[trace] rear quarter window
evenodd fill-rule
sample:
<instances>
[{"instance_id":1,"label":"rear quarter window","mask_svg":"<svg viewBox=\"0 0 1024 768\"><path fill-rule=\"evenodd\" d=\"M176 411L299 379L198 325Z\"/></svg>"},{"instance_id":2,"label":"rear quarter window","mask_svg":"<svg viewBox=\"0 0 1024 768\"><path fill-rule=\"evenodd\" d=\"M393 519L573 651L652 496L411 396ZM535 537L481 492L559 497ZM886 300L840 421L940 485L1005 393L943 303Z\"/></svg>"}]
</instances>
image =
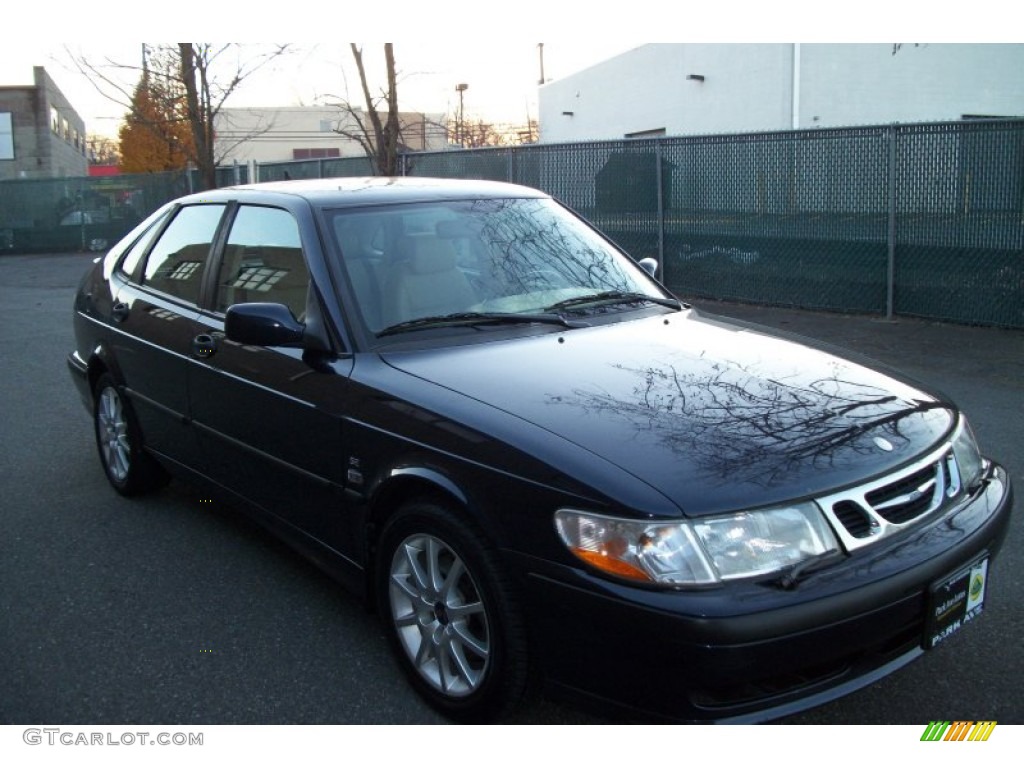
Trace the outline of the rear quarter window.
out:
<instances>
[{"instance_id":1,"label":"rear quarter window","mask_svg":"<svg viewBox=\"0 0 1024 768\"><path fill-rule=\"evenodd\" d=\"M168 217L168 212L153 222L138 236L133 244L129 246L120 261L119 270L128 277L133 277L136 273L140 262L148 247Z\"/></svg>"}]
</instances>

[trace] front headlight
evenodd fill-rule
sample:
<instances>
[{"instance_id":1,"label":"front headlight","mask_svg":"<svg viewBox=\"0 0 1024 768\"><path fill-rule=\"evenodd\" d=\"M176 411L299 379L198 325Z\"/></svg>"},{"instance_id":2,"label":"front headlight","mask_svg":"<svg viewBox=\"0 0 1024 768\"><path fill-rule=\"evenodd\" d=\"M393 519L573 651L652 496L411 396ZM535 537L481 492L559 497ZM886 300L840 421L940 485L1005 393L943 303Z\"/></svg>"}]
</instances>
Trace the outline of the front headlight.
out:
<instances>
[{"instance_id":1,"label":"front headlight","mask_svg":"<svg viewBox=\"0 0 1024 768\"><path fill-rule=\"evenodd\" d=\"M656 522L621 519L574 510L559 510L555 515L556 528L564 544L580 559L605 573L638 581L675 586L695 586L776 572L839 547L823 515L812 502L784 507L735 513L687 521Z\"/></svg>"},{"instance_id":2,"label":"front headlight","mask_svg":"<svg viewBox=\"0 0 1024 768\"><path fill-rule=\"evenodd\" d=\"M981 455L975 438L966 418L961 417L961 423L952 442L952 451L956 464L957 477L954 477L950 487L950 495L954 495L962 489L971 489L979 483L985 470L985 461Z\"/></svg>"}]
</instances>

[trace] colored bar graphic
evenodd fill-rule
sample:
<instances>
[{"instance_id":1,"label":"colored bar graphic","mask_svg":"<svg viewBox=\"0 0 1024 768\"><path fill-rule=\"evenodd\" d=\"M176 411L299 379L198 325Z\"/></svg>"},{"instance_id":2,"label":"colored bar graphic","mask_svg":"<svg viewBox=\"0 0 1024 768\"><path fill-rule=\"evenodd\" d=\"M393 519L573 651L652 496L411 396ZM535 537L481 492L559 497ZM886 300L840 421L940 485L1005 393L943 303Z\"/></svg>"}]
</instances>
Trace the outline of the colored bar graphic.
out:
<instances>
[{"instance_id":1,"label":"colored bar graphic","mask_svg":"<svg viewBox=\"0 0 1024 768\"><path fill-rule=\"evenodd\" d=\"M930 721L920 739L922 741L987 741L997 724L997 721Z\"/></svg>"},{"instance_id":2,"label":"colored bar graphic","mask_svg":"<svg viewBox=\"0 0 1024 768\"><path fill-rule=\"evenodd\" d=\"M996 721L978 721L967 740L976 741L987 741L997 723Z\"/></svg>"},{"instance_id":3,"label":"colored bar graphic","mask_svg":"<svg viewBox=\"0 0 1024 768\"><path fill-rule=\"evenodd\" d=\"M920 740L923 741L937 741L941 740L943 735L951 723L948 721L931 721L926 728Z\"/></svg>"}]
</instances>

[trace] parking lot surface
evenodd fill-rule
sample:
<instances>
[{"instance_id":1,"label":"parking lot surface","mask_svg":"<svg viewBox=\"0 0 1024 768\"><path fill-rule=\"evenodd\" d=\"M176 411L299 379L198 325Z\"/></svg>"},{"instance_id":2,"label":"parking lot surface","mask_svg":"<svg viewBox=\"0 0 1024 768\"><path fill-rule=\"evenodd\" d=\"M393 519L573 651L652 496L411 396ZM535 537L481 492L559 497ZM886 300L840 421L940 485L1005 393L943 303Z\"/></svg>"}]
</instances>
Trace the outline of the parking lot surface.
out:
<instances>
[{"instance_id":1,"label":"parking lot surface","mask_svg":"<svg viewBox=\"0 0 1024 768\"><path fill-rule=\"evenodd\" d=\"M90 417L80 404L64 363L73 345L70 301L92 255L0 256L0 358L3 362L3 439L0 462L0 723L343 723L438 723L442 720L416 698L390 657L380 627L353 597L235 511L204 498L179 482L144 500L122 499L108 487L96 456ZM968 414L984 452L1006 465L1019 494L1024 482L1024 332L770 308L697 302L701 309L839 345L895 367L953 397ZM873 686L784 722L851 724L926 724L932 720L995 720L1001 723L1024 723L1019 684L1024 678L1024 656L1018 648L1024 631L1021 516L1019 512L990 578L986 614L939 649ZM516 723L602 723L600 714L541 699L517 714Z\"/></svg>"}]
</instances>

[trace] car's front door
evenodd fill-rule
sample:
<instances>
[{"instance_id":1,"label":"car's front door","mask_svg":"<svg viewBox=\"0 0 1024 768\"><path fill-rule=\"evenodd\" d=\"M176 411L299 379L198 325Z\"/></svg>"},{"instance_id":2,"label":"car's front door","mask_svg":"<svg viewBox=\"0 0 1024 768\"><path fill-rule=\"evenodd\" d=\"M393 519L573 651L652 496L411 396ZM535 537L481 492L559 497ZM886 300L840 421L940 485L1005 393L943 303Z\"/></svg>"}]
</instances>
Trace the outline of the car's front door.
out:
<instances>
[{"instance_id":1,"label":"car's front door","mask_svg":"<svg viewBox=\"0 0 1024 768\"><path fill-rule=\"evenodd\" d=\"M191 415L202 446L204 472L231 491L347 555L356 536L344 511L343 486L347 460L343 454L342 413L351 363L344 360L314 367L304 361L301 349L244 345L224 338L224 314L230 305L251 302L284 303L299 320L305 315L310 279L297 220L289 210L266 206L240 205L231 223L217 277L215 298L196 320L205 345L195 350L190 382Z\"/></svg>"}]
</instances>

